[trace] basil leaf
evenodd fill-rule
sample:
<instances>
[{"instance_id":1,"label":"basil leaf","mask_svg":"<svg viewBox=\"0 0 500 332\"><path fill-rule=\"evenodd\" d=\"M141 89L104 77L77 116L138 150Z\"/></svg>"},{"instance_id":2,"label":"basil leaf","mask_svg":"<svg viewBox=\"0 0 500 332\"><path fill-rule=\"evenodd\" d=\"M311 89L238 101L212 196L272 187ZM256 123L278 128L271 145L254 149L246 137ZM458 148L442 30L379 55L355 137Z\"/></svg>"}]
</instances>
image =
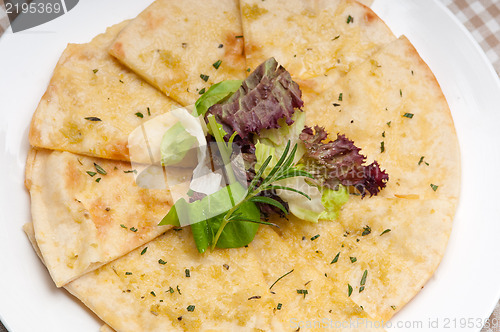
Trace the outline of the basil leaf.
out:
<instances>
[{"instance_id":1,"label":"basil leaf","mask_svg":"<svg viewBox=\"0 0 500 332\"><path fill-rule=\"evenodd\" d=\"M192 115L197 116L204 115L211 106L220 102L231 96L231 95L238 90L242 83L242 80L226 80L213 85L195 102L195 109Z\"/></svg>"}]
</instances>

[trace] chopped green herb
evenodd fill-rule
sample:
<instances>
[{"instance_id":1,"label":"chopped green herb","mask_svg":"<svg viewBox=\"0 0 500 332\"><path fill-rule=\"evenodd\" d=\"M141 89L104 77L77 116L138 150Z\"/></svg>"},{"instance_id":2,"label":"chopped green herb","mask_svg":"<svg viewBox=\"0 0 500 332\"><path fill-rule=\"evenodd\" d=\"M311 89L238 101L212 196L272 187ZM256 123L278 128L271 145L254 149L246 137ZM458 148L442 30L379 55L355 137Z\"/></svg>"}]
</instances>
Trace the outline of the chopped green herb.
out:
<instances>
[{"instance_id":1,"label":"chopped green herb","mask_svg":"<svg viewBox=\"0 0 500 332\"><path fill-rule=\"evenodd\" d=\"M189 269L185 269L185 275L186 277L190 277L190 270Z\"/></svg>"},{"instance_id":2,"label":"chopped green herb","mask_svg":"<svg viewBox=\"0 0 500 332\"><path fill-rule=\"evenodd\" d=\"M381 236L391 231L391 229L387 229L383 231L380 235Z\"/></svg>"},{"instance_id":3,"label":"chopped green herb","mask_svg":"<svg viewBox=\"0 0 500 332\"><path fill-rule=\"evenodd\" d=\"M349 283L348 286L348 296L350 297L353 291L353 289L351 285Z\"/></svg>"},{"instance_id":4,"label":"chopped green herb","mask_svg":"<svg viewBox=\"0 0 500 332\"><path fill-rule=\"evenodd\" d=\"M361 286L359 289L359 293L361 293L365 288L365 286Z\"/></svg>"},{"instance_id":5,"label":"chopped green herb","mask_svg":"<svg viewBox=\"0 0 500 332\"><path fill-rule=\"evenodd\" d=\"M172 295L174 293L174 289L171 287L168 288L170 289L166 292L170 292Z\"/></svg>"},{"instance_id":6,"label":"chopped green herb","mask_svg":"<svg viewBox=\"0 0 500 332\"><path fill-rule=\"evenodd\" d=\"M139 231L138 230L137 228L133 227L132 228L131 226L130 231L135 232Z\"/></svg>"},{"instance_id":7,"label":"chopped green herb","mask_svg":"<svg viewBox=\"0 0 500 332\"><path fill-rule=\"evenodd\" d=\"M237 35L239 36L235 36L235 38L243 38L243 35Z\"/></svg>"},{"instance_id":8,"label":"chopped green herb","mask_svg":"<svg viewBox=\"0 0 500 332\"><path fill-rule=\"evenodd\" d=\"M364 286L366 282L368 272L369 271L365 270L362 276L360 283L361 286Z\"/></svg>"},{"instance_id":9,"label":"chopped green herb","mask_svg":"<svg viewBox=\"0 0 500 332\"><path fill-rule=\"evenodd\" d=\"M180 296L181 294L182 296L180 289L178 285L177 286L176 288Z\"/></svg>"},{"instance_id":10,"label":"chopped green herb","mask_svg":"<svg viewBox=\"0 0 500 332\"><path fill-rule=\"evenodd\" d=\"M86 117L83 119L90 121L99 122L97 121L102 121L101 119L97 117L92 116L90 117Z\"/></svg>"},{"instance_id":11,"label":"chopped green herb","mask_svg":"<svg viewBox=\"0 0 500 332\"><path fill-rule=\"evenodd\" d=\"M249 300L255 299L259 299L262 297L258 295L254 296L251 297L247 299Z\"/></svg>"},{"instance_id":12,"label":"chopped green herb","mask_svg":"<svg viewBox=\"0 0 500 332\"><path fill-rule=\"evenodd\" d=\"M400 91L400 95L402 98L402 90L400 88L399 93Z\"/></svg>"},{"instance_id":13,"label":"chopped green herb","mask_svg":"<svg viewBox=\"0 0 500 332\"><path fill-rule=\"evenodd\" d=\"M216 62L212 64L215 69L218 69L220 66L222 62L222 60L217 60Z\"/></svg>"},{"instance_id":14,"label":"chopped green herb","mask_svg":"<svg viewBox=\"0 0 500 332\"><path fill-rule=\"evenodd\" d=\"M296 290L298 294L303 294L304 298L305 298L308 293L308 290L304 289L298 289Z\"/></svg>"},{"instance_id":15,"label":"chopped green herb","mask_svg":"<svg viewBox=\"0 0 500 332\"><path fill-rule=\"evenodd\" d=\"M133 169L135 170L127 170L123 172L125 173L132 173L137 174L137 170Z\"/></svg>"},{"instance_id":16,"label":"chopped green herb","mask_svg":"<svg viewBox=\"0 0 500 332\"><path fill-rule=\"evenodd\" d=\"M370 226L366 225L363 229L362 236L365 236L371 233L371 229Z\"/></svg>"},{"instance_id":17,"label":"chopped green herb","mask_svg":"<svg viewBox=\"0 0 500 332\"><path fill-rule=\"evenodd\" d=\"M337 254L331 262L330 264L333 264L337 262L339 258L340 252L337 253Z\"/></svg>"},{"instance_id":18,"label":"chopped green herb","mask_svg":"<svg viewBox=\"0 0 500 332\"><path fill-rule=\"evenodd\" d=\"M279 277L270 287L269 289L273 289L271 288L280 280L294 271L294 269L292 269L292 270Z\"/></svg>"},{"instance_id":19,"label":"chopped green herb","mask_svg":"<svg viewBox=\"0 0 500 332\"><path fill-rule=\"evenodd\" d=\"M386 123L388 127L391 127L391 121L390 121Z\"/></svg>"},{"instance_id":20,"label":"chopped green herb","mask_svg":"<svg viewBox=\"0 0 500 332\"><path fill-rule=\"evenodd\" d=\"M219 44L218 48L223 48L223 44Z\"/></svg>"},{"instance_id":21,"label":"chopped green herb","mask_svg":"<svg viewBox=\"0 0 500 332\"><path fill-rule=\"evenodd\" d=\"M101 166L95 163L94 164L94 165L96 169L97 172L103 175L106 175L107 173Z\"/></svg>"},{"instance_id":22,"label":"chopped green herb","mask_svg":"<svg viewBox=\"0 0 500 332\"><path fill-rule=\"evenodd\" d=\"M343 99L343 93L340 93L338 97L338 101L342 101Z\"/></svg>"},{"instance_id":23,"label":"chopped green herb","mask_svg":"<svg viewBox=\"0 0 500 332\"><path fill-rule=\"evenodd\" d=\"M148 106L147 109L148 116L151 116L150 108Z\"/></svg>"},{"instance_id":24,"label":"chopped green herb","mask_svg":"<svg viewBox=\"0 0 500 332\"><path fill-rule=\"evenodd\" d=\"M95 182L99 183L101 179L100 177L96 179Z\"/></svg>"},{"instance_id":25,"label":"chopped green herb","mask_svg":"<svg viewBox=\"0 0 500 332\"><path fill-rule=\"evenodd\" d=\"M129 228L123 224L120 224L121 227L127 229Z\"/></svg>"},{"instance_id":26,"label":"chopped green herb","mask_svg":"<svg viewBox=\"0 0 500 332\"><path fill-rule=\"evenodd\" d=\"M119 82L121 83L125 83L120 79Z\"/></svg>"},{"instance_id":27,"label":"chopped green herb","mask_svg":"<svg viewBox=\"0 0 500 332\"><path fill-rule=\"evenodd\" d=\"M187 307L187 311L192 312L195 310L195 305L190 305Z\"/></svg>"},{"instance_id":28,"label":"chopped green herb","mask_svg":"<svg viewBox=\"0 0 500 332\"><path fill-rule=\"evenodd\" d=\"M346 23L348 24L353 22L354 20L352 16L350 14L347 18Z\"/></svg>"},{"instance_id":29,"label":"chopped green herb","mask_svg":"<svg viewBox=\"0 0 500 332\"><path fill-rule=\"evenodd\" d=\"M336 103L331 104L335 107L341 106L341 104L337 103Z\"/></svg>"},{"instance_id":30,"label":"chopped green herb","mask_svg":"<svg viewBox=\"0 0 500 332\"><path fill-rule=\"evenodd\" d=\"M125 275L132 275L132 272L125 272Z\"/></svg>"},{"instance_id":31,"label":"chopped green herb","mask_svg":"<svg viewBox=\"0 0 500 332\"><path fill-rule=\"evenodd\" d=\"M352 257L351 255L350 259L351 263L355 263L357 260L357 258L356 257Z\"/></svg>"},{"instance_id":32,"label":"chopped green herb","mask_svg":"<svg viewBox=\"0 0 500 332\"><path fill-rule=\"evenodd\" d=\"M381 143L380 150L381 148L381 152L382 154L385 150L385 144L383 140Z\"/></svg>"},{"instance_id":33,"label":"chopped green herb","mask_svg":"<svg viewBox=\"0 0 500 332\"><path fill-rule=\"evenodd\" d=\"M396 306L392 305L391 304L391 308L394 310L396 310Z\"/></svg>"},{"instance_id":34,"label":"chopped green herb","mask_svg":"<svg viewBox=\"0 0 500 332\"><path fill-rule=\"evenodd\" d=\"M341 37L340 36L340 35L338 35L332 39L332 41L336 40Z\"/></svg>"},{"instance_id":35,"label":"chopped green herb","mask_svg":"<svg viewBox=\"0 0 500 332\"><path fill-rule=\"evenodd\" d=\"M147 251L148 247L146 247L141 251L141 255L144 255Z\"/></svg>"},{"instance_id":36,"label":"chopped green herb","mask_svg":"<svg viewBox=\"0 0 500 332\"><path fill-rule=\"evenodd\" d=\"M430 183L430 187L434 190L432 191L437 191L438 187L437 185L431 184Z\"/></svg>"},{"instance_id":37,"label":"chopped green herb","mask_svg":"<svg viewBox=\"0 0 500 332\"><path fill-rule=\"evenodd\" d=\"M156 296L156 295L154 291L151 291L150 294L154 296L155 298Z\"/></svg>"},{"instance_id":38,"label":"chopped green herb","mask_svg":"<svg viewBox=\"0 0 500 332\"><path fill-rule=\"evenodd\" d=\"M385 131L383 131L382 136L383 137L385 138Z\"/></svg>"},{"instance_id":39,"label":"chopped green herb","mask_svg":"<svg viewBox=\"0 0 500 332\"><path fill-rule=\"evenodd\" d=\"M205 93L206 89L205 91L205 88L201 88L203 89L199 90L199 94L201 95Z\"/></svg>"},{"instance_id":40,"label":"chopped green herb","mask_svg":"<svg viewBox=\"0 0 500 332\"><path fill-rule=\"evenodd\" d=\"M251 68L247 68L247 70L245 71L250 72L251 70Z\"/></svg>"},{"instance_id":41,"label":"chopped green herb","mask_svg":"<svg viewBox=\"0 0 500 332\"><path fill-rule=\"evenodd\" d=\"M311 241L313 241L317 239L319 236L320 238L320 234L318 234L316 235L312 237L311 236Z\"/></svg>"},{"instance_id":42,"label":"chopped green herb","mask_svg":"<svg viewBox=\"0 0 500 332\"><path fill-rule=\"evenodd\" d=\"M421 165L422 161L423 163L424 157L425 156L421 156L420 161L419 159L418 165Z\"/></svg>"},{"instance_id":43,"label":"chopped green herb","mask_svg":"<svg viewBox=\"0 0 500 332\"><path fill-rule=\"evenodd\" d=\"M92 177L96 175L98 173L90 171L89 171L85 172Z\"/></svg>"},{"instance_id":44,"label":"chopped green herb","mask_svg":"<svg viewBox=\"0 0 500 332\"><path fill-rule=\"evenodd\" d=\"M93 69L93 73L96 74L98 71L98 69Z\"/></svg>"},{"instance_id":45,"label":"chopped green herb","mask_svg":"<svg viewBox=\"0 0 500 332\"><path fill-rule=\"evenodd\" d=\"M277 308L277 310L281 310L282 306L282 303L278 303Z\"/></svg>"},{"instance_id":46,"label":"chopped green herb","mask_svg":"<svg viewBox=\"0 0 500 332\"><path fill-rule=\"evenodd\" d=\"M413 118L414 114L412 113L405 113L403 116L403 117L410 118L410 119Z\"/></svg>"},{"instance_id":47,"label":"chopped green herb","mask_svg":"<svg viewBox=\"0 0 500 332\"><path fill-rule=\"evenodd\" d=\"M208 75L200 74L200 78L206 82L208 81L209 77Z\"/></svg>"},{"instance_id":48,"label":"chopped green herb","mask_svg":"<svg viewBox=\"0 0 500 332\"><path fill-rule=\"evenodd\" d=\"M227 270L229 270L229 265L227 264L223 264L223 267Z\"/></svg>"},{"instance_id":49,"label":"chopped green herb","mask_svg":"<svg viewBox=\"0 0 500 332\"><path fill-rule=\"evenodd\" d=\"M138 112L134 114L136 115L136 116L140 118L143 118L145 116L140 112Z\"/></svg>"},{"instance_id":50,"label":"chopped green herb","mask_svg":"<svg viewBox=\"0 0 500 332\"><path fill-rule=\"evenodd\" d=\"M159 264L164 265L167 263L167 262L162 259L159 259L158 262Z\"/></svg>"}]
</instances>

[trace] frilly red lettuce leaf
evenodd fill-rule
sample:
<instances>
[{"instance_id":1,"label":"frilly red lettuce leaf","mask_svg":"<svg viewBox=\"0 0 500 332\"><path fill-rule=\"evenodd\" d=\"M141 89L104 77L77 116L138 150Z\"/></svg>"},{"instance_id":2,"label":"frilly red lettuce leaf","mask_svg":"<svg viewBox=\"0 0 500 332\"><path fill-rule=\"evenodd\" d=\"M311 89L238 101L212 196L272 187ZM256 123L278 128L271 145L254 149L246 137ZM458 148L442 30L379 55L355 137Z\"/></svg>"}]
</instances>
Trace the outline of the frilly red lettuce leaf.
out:
<instances>
[{"instance_id":1,"label":"frilly red lettuce leaf","mask_svg":"<svg viewBox=\"0 0 500 332\"><path fill-rule=\"evenodd\" d=\"M359 153L360 149L354 145L354 142L350 140L344 135L337 135L337 139L333 141L326 141L328 135L324 128L315 125L314 130L307 126L300 135L300 138L304 143L306 147L306 153L302 161L306 166L306 170L312 174L322 185L332 189L336 188L338 184L355 187L363 197L368 193L372 196L376 194L385 187L389 177L385 171L380 169L379 164L375 161L369 165L363 165L366 159L366 157Z\"/></svg>"},{"instance_id":2,"label":"frilly red lettuce leaf","mask_svg":"<svg viewBox=\"0 0 500 332\"><path fill-rule=\"evenodd\" d=\"M257 67L254 71L248 78L244 80L240 88L227 100L219 104L215 104L209 108L207 114L213 114L217 122L223 125L223 128L229 135L236 131L242 140L246 140L250 134L258 134L262 129L279 128L278 120L284 118L288 126L293 123L292 116L295 112L295 108L300 108L304 105L301 99L301 91L297 83L293 81L290 75L274 58L270 58Z\"/></svg>"}]
</instances>

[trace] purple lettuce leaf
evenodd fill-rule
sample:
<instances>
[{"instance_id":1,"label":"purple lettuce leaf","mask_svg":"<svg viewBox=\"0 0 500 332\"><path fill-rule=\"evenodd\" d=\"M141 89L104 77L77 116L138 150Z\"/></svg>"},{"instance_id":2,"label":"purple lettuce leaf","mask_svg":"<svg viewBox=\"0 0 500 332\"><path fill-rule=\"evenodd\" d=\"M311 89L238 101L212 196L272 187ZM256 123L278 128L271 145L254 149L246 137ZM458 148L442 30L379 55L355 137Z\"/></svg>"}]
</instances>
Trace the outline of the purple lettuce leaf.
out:
<instances>
[{"instance_id":1,"label":"purple lettuce leaf","mask_svg":"<svg viewBox=\"0 0 500 332\"><path fill-rule=\"evenodd\" d=\"M304 105L301 99L301 91L297 83L293 81L290 75L283 67L278 65L277 61L273 58L269 58L255 69L243 82L240 88L227 100L219 104L215 104L209 108L207 114L213 114L217 122L223 125L223 129L230 135L236 131L242 140L247 140L250 134L258 134L262 129L279 128L278 120L284 118L288 126L293 123L292 117L296 108L300 108Z\"/></svg>"},{"instance_id":2,"label":"purple lettuce leaf","mask_svg":"<svg viewBox=\"0 0 500 332\"><path fill-rule=\"evenodd\" d=\"M340 184L347 186L353 186L360 192L363 197L368 193L372 196L376 194L385 187L389 177L385 171L380 169L379 164L375 161L369 165L363 165L366 159L366 157L359 153L360 149L354 145L354 142L350 140L343 135L337 135L337 139L333 141L330 140L326 141L328 135L324 128L315 125L314 130L307 126L300 135L300 138L304 143L306 147L306 153L303 160L307 170L324 186L334 189Z\"/></svg>"}]
</instances>

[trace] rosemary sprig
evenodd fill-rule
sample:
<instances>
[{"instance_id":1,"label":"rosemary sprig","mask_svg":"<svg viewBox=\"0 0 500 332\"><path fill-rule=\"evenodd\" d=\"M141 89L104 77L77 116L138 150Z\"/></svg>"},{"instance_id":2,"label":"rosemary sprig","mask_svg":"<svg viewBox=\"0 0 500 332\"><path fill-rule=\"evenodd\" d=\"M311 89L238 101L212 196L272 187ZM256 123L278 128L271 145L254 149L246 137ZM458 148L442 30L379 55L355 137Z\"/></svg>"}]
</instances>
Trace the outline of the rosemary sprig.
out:
<instances>
[{"instance_id":1,"label":"rosemary sprig","mask_svg":"<svg viewBox=\"0 0 500 332\"><path fill-rule=\"evenodd\" d=\"M236 212L242 205L247 202L263 203L272 205L287 213L286 208L278 201L268 197L257 196L263 191L280 189L295 192L302 195L309 200L312 200L307 194L299 190L285 186L273 184L277 181L295 177L301 176L313 179L313 176L309 173L292 166L297 149L297 143L290 152L290 142L289 140L282 155L267 177L261 178L273 157L269 155L248 186L244 199L232 207L224 216L212 244L212 250L215 248L223 230L230 221L243 221L274 225L266 222L246 219Z\"/></svg>"}]
</instances>

